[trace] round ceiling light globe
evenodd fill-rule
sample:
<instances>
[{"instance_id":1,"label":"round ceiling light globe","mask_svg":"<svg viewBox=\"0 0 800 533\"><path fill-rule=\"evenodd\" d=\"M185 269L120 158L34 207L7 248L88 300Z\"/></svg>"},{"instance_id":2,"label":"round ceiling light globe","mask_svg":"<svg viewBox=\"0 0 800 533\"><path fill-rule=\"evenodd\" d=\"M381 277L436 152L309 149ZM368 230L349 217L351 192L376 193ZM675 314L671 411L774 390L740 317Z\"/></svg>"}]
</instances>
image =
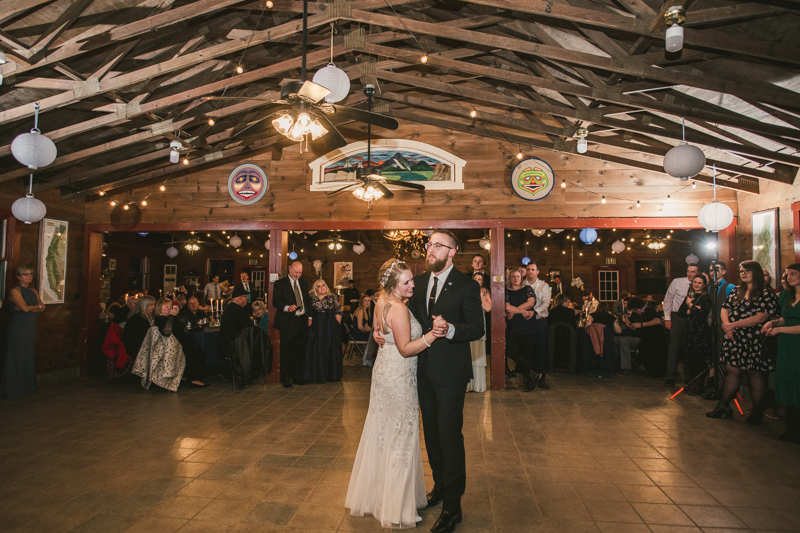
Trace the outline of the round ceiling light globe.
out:
<instances>
[{"instance_id":1,"label":"round ceiling light globe","mask_svg":"<svg viewBox=\"0 0 800 533\"><path fill-rule=\"evenodd\" d=\"M355 253L360 254L364 252L366 248L364 244L359 242L360 243L355 244L352 248Z\"/></svg>"},{"instance_id":2,"label":"round ceiling light globe","mask_svg":"<svg viewBox=\"0 0 800 533\"><path fill-rule=\"evenodd\" d=\"M166 250L166 254L170 259L175 258L178 254L179 253L178 249L173 246L172 246Z\"/></svg>"},{"instance_id":3,"label":"round ceiling light globe","mask_svg":"<svg viewBox=\"0 0 800 533\"><path fill-rule=\"evenodd\" d=\"M269 239L265 241L264 245L266 250L270 250L270 241Z\"/></svg>"},{"instance_id":4,"label":"round ceiling light globe","mask_svg":"<svg viewBox=\"0 0 800 533\"><path fill-rule=\"evenodd\" d=\"M333 63L329 63L327 66L317 71L313 77L313 82L326 88L331 91L325 98L326 103L336 103L346 98L350 90L350 81L348 75L342 70L336 67Z\"/></svg>"},{"instance_id":5,"label":"round ceiling light globe","mask_svg":"<svg viewBox=\"0 0 800 533\"><path fill-rule=\"evenodd\" d=\"M17 199L12 205L12 213L15 218L27 224L40 221L46 214L46 208L43 202L33 197L32 193L28 193L25 197Z\"/></svg>"},{"instance_id":6,"label":"round ceiling light globe","mask_svg":"<svg viewBox=\"0 0 800 533\"><path fill-rule=\"evenodd\" d=\"M589 245L596 241L598 236L597 231L593 228L588 228L581 230L580 235L581 241L588 245Z\"/></svg>"},{"instance_id":7,"label":"round ceiling light globe","mask_svg":"<svg viewBox=\"0 0 800 533\"><path fill-rule=\"evenodd\" d=\"M612 250L616 253L620 253L626 250L626 244L619 240L616 240L611 246Z\"/></svg>"},{"instance_id":8,"label":"round ceiling light globe","mask_svg":"<svg viewBox=\"0 0 800 533\"><path fill-rule=\"evenodd\" d=\"M698 215L698 220L703 227L708 230L714 232L718 232L728 227L733 221L733 213L730 207L717 201L713 202L702 207Z\"/></svg>"},{"instance_id":9,"label":"round ceiling light globe","mask_svg":"<svg viewBox=\"0 0 800 533\"><path fill-rule=\"evenodd\" d=\"M663 163L663 167L666 173L674 177L685 181L692 177L696 176L705 167L705 156L702 150L695 146L689 145L686 141L682 141L679 145L670 149L664 157Z\"/></svg>"},{"instance_id":10,"label":"round ceiling light globe","mask_svg":"<svg viewBox=\"0 0 800 533\"><path fill-rule=\"evenodd\" d=\"M231 247L235 248L239 248L241 246L242 242L241 238L240 238L236 235L232 236L229 241Z\"/></svg>"},{"instance_id":11,"label":"round ceiling light globe","mask_svg":"<svg viewBox=\"0 0 800 533\"><path fill-rule=\"evenodd\" d=\"M34 129L30 133L26 133L16 136L11 145L11 151L13 156L17 161L31 169L37 169L51 164L55 159L57 155L57 150L55 144L47 137L41 134L38 130Z\"/></svg>"},{"instance_id":12,"label":"round ceiling light globe","mask_svg":"<svg viewBox=\"0 0 800 533\"><path fill-rule=\"evenodd\" d=\"M535 236L540 237L545 234L546 230L542 229L532 229L531 231Z\"/></svg>"},{"instance_id":13,"label":"round ceiling light globe","mask_svg":"<svg viewBox=\"0 0 800 533\"><path fill-rule=\"evenodd\" d=\"M699 257L696 255L692 253L685 258L685 262L688 264L698 264L699 262Z\"/></svg>"}]
</instances>

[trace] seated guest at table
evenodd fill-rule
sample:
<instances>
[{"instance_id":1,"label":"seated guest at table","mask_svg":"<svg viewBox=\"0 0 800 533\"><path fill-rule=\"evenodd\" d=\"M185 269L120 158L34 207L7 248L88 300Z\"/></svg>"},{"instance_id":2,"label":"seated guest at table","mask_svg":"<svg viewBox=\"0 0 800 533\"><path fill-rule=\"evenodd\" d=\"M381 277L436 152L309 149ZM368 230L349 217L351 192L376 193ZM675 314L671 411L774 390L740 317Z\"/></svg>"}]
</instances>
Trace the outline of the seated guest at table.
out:
<instances>
[{"instance_id":1,"label":"seated guest at table","mask_svg":"<svg viewBox=\"0 0 800 533\"><path fill-rule=\"evenodd\" d=\"M221 320L220 333L229 341L234 341L240 332L245 328L253 325L253 322L245 309L247 305L247 294L242 287L236 286L233 291L231 301L224 311Z\"/></svg>"},{"instance_id":2,"label":"seated guest at table","mask_svg":"<svg viewBox=\"0 0 800 533\"><path fill-rule=\"evenodd\" d=\"M359 342L366 342L368 339L372 330L372 316L370 308L372 300L371 296L364 295L366 296L361 297L359 305L353 316L353 327L351 333L353 340Z\"/></svg>"},{"instance_id":3,"label":"seated guest at table","mask_svg":"<svg viewBox=\"0 0 800 533\"><path fill-rule=\"evenodd\" d=\"M109 320L113 320L117 311L126 305L126 296L123 292L115 297L115 300L106 307L106 315ZM127 311L128 312L130 311L129 307ZM127 312L124 314L127 316Z\"/></svg>"},{"instance_id":4,"label":"seated guest at table","mask_svg":"<svg viewBox=\"0 0 800 533\"><path fill-rule=\"evenodd\" d=\"M597 310L589 315L586 320L586 326L596 323L608 326L615 334L621 334L622 330L621 326L616 318L608 309L608 304L604 302L600 302L597 307Z\"/></svg>"},{"instance_id":5,"label":"seated guest at table","mask_svg":"<svg viewBox=\"0 0 800 533\"><path fill-rule=\"evenodd\" d=\"M149 329L153 324L153 313L156 301L152 296L145 295L137 300L128 317L122 335L121 339L127 353L132 362L135 360ZM118 371L116 376L109 377L119 377L130 372L130 367L122 371Z\"/></svg>"},{"instance_id":6,"label":"seated guest at table","mask_svg":"<svg viewBox=\"0 0 800 533\"><path fill-rule=\"evenodd\" d=\"M623 317L624 324L633 332L631 337L615 337L615 344L619 350L619 361L622 374L629 374L632 369L632 351L636 350L644 338L661 331L662 320L658 317L655 309L647 304L645 300L633 296L628 303L629 315ZM657 362L651 358L650 362L646 364L649 372L656 372L656 366L660 367L660 358ZM641 354L644 359L646 354Z\"/></svg>"},{"instance_id":7,"label":"seated guest at table","mask_svg":"<svg viewBox=\"0 0 800 533\"><path fill-rule=\"evenodd\" d=\"M188 299L187 305L180 310L179 315L184 321L190 324L192 328L196 328L200 320L209 318L207 314L204 310L200 308L198 300L195 296Z\"/></svg>"},{"instance_id":8,"label":"seated guest at table","mask_svg":"<svg viewBox=\"0 0 800 533\"><path fill-rule=\"evenodd\" d=\"M155 306L154 319L154 324L159 330L160 334L164 337L174 336L180 344L185 360L185 369L183 373L183 378L190 382L190 387L196 388L209 386L201 380L205 377L206 369L206 354L191 342L186 332L186 324L181 314L173 305L169 298L160 298ZM178 366L174 361L171 366Z\"/></svg>"},{"instance_id":9,"label":"seated guest at table","mask_svg":"<svg viewBox=\"0 0 800 533\"><path fill-rule=\"evenodd\" d=\"M626 303L629 293L625 291L621 291L619 295L619 299L615 301L612 305L611 312L615 317L618 321L622 321L622 318L626 311Z\"/></svg>"},{"instance_id":10,"label":"seated guest at table","mask_svg":"<svg viewBox=\"0 0 800 533\"><path fill-rule=\"evenodd\" d=\"M258 300L252 303L253 313L253 322L262 329L265 333L269 334L268 325L268 313L265 302Z\"/></svg>"},{"instance_id":11,"label":"seated guest at table","mask_svg":"<svg viewBox=\"0 0 800 533\"><path fill-rule=\"evenodd\" d=\"M309 316L309 328L304 369L304 381L340 381L343 373L343 359L340 324L342 317L342 310L340 306L338 297L330 292L324 280L318 279L313 285L309 292L311 305Z\"/></svg>"},{"instance_id":12,"label":"seated guest at table","mask_svg":"<svg viewBox=\"0 0 800 533\"><path fill-rule=\"evenodd\" d=\"M571 306L571 302L569 298L563 294L558 294L555 298L555 306L549 313L547 318L548 326L552 325L555 323L566 323L575 328L577 324L577 316Z\"/></svg>"},{"instance_id":13,"label":"seated guest at table","mask_svg":"<svg viewBox=\"0 0 800 533\"><path fill-rule=\"evenodd\" d=\"M220 283L220 288L222 296L221 297L222 301L226 304L230 302L233 290L233 287L227 280Z\"/></svg>"},{"instance_id":14,"label":"seated guest at table","mask_svg":"<svg viewBox=\"0 0 800 533\"><path fill-rule=\"evenodd\" d=\"M593 313L597 310L599 303L595 296L591 291L587 297L586 295L582 308L582 312L585 317Z\"/></svg>"},{"instance_id":15,"label":"seated guest at table","mask_svg":"<svg viewBox=\"0 0 800 533\"><path fill-rule=\"evenodd\" d=\"M125 300L125 295L123 295L124 303L121 307L115 308L112 322L119 325L123 325L127 320L131 310L135 307L138 300L136 294L129 294Z\"/></svg>"},{"instance_id":16,"label":"seated guest at table","mask_svg":"<svg viewBox=\"0 0 800 533\"><path fill-rule=\"evenodd\" d=\"M687 380L692 379L713 364L711 330L708 318L713 306L710 296L707 291L706 277L697 274L692 280L689 292L677 312L678 316L686 318L686 327L683 340L683 346L688 370L683 371ZM701 380L696 380L686 389L687 393L697 395L702 394Z\"/></svg>"},{"instance_id":17,"label":"seated guest at table","mask_svg":"<svg viewBox=\"0 0 800 533\"><path fill-rule=\"evenodd\" d=\"M348 287L344 289L343 293L344 299L344 305L349 307L351 313L354 313L359 303L360 297L360 293L355 287L356 280L350 279L348 282Z\"/></svg>"},{"instance_id":18,"label":"seated guest at table","mask_svg":"<svg viewBox=\"0 0 800 533\"><path fill-rule=\"evenodd\" d=\"M179 309L179 311L185 308L187 304L187 299L185 294L183 293L178 293L175 297L175 302Z\"/></svg>"}]
</instances>

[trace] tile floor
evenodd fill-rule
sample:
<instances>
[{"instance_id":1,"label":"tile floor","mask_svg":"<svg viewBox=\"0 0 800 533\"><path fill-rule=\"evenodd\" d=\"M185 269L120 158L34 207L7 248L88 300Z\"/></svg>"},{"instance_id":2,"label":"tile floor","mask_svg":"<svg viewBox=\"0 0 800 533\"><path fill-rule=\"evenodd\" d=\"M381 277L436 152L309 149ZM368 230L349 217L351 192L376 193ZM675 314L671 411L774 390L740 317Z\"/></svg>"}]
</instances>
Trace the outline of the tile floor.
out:
<instances>
[{"instance_id":1,"label":"tile floor","mask_svg":"<svg viewBox=\"0 0 800 533\"><path fill-rule=\"evenodd\" d=\"M342 506L369 399L369 369L346 365L344 383L285 388L276 385L254 386L235 392L223 384L171 393L144 390L135 384L108 386L103 379L82 379L45 387L35 396L0 402L0 531L37 532L290 532L379 531L379 524L372 517L352 518ZM549 378L553 390L522 393L513 381L505 392L468 393L465 415L468 485L463 501L465 518L458 532L597 532L800 531L800 447L775 440L783 427L775 421L752 429L737 415L734 420L707 420L703 415L713 403L684 395L671 402L662 381L634 376L597 381L558 372ZM417 531L428 531L438 515L439 508L423 512Z\"/></svg>"}]
</instances>

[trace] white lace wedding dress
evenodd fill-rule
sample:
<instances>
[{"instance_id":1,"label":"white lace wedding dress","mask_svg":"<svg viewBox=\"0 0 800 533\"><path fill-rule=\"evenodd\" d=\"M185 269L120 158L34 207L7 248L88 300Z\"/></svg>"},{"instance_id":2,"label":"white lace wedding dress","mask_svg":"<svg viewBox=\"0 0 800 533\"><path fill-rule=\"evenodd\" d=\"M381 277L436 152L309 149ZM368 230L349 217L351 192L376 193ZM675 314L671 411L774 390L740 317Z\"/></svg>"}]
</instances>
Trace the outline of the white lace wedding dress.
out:
<instances>
[{"instance_id":1,"label":"white lace wedding dress","mask_svg":"<svg viewBox=\"0 0 800 533\"><path fill-rule=\"evenodd\" d=\"M349 484L345 505L353 516L373 515L386 528L412 528L421 520L416 511L427 504L420 445L417 382L417 357L404 358L396 347L392 333L386 333L384 346L379 350L373 367L369 408ZM412 341L422 336L422 327L409 311Z\"/></svg>"}]
</instances>

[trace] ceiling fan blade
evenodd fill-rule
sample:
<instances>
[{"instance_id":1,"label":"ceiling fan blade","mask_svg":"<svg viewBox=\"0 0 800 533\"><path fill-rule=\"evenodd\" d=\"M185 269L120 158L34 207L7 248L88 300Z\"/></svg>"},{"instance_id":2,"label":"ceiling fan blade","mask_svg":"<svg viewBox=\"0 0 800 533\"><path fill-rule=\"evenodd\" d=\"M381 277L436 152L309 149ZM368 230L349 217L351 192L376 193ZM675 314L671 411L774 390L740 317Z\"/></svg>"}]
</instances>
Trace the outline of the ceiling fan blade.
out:
<instances>
[{"instance_id":1,"label":"ceiling fan blade","mask_svg":"<svg viewBox=\"0 0 800 533\"><path fill-rule=\"evenodd\" d=\"M383 179L387 183L398 186L410 188L416 190L425 190L424 185L417 183L407 181L397 180L390 180L381 176L378 176L378 179Z\"/></svg>"},{"instance_id":2,"label":"ceiling fan blade","mask_svg":"<svg viewBox=\"0 0 800 533\"><path fill-rule=\"evenodd\" d=\"M370 124L391 130L396 130L399 126L398 121L392 117L387 116L376 113L346 106L339 105L332 106L336 115Z\"/></svg>"},{"instance_id":3,"label":"ceiling fan blade","mask_svg":"<svg viewBox=\"0 0 800 533\"><path fill-rule=\"evenodd\" d=\"M330 197L340 193L354 186L355 185L359 185L359 183L353 182L355 183L351 183L346 186L334 191L328 192L325 196ZM332 240L330 239L326 239L322 240L317 241L319 242L326 242Z\"/></svg>"},{"instance_id":4,"label":"ceiling fan blade","mask_svg":"<svg viewBox=\"0 0 800 533\"><path fill-rule=\"evenodd\" d=\"M388 199L394 197L394 193L393 193L386 187L381 183L379 182L373 182L373 186L377 189L382 192L384 196L383 197Z\"/></svg>"},{"instance_id":5,"label":"ceiling fan blade","mask_svg":"<svg viewBox=\"0 0 800 533\"><path fill-rule=\"evenodd\" d=\"M330 148L335 149L343 147L348 144L347 140L343 137L334 125L321 113L314 113L313 115L320 120L324 127L328 130L327 134L323 136L323 140L327 143Z\"/></svg>"},{"instance_id":6,"label":"ceiling fan blade","mask_svg":"<svg viewBox=\"0 0 800 533\"><path fill-rule=\"evenodd\" d=\"M305 81L296 96L315 104L321 101L332 92L330 90L322 86L311 81Z\"/></svg>"}]
</instances>

